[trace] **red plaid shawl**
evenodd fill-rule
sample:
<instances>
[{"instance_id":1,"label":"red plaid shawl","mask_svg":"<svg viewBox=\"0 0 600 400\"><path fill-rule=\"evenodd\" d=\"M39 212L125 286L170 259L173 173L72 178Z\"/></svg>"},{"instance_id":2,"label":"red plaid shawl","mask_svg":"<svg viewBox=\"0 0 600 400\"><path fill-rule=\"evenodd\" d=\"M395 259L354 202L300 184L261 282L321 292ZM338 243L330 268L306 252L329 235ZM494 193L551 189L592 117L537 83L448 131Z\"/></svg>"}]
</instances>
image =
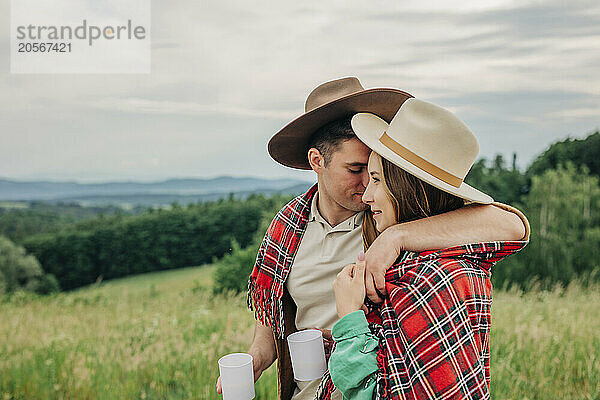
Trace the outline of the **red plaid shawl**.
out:
<instances>
[{"instance_id":1,"label":"red plaid shawl","mask_svg":"<svg viewBox=\"0 0 600 400\"><path fill-rule=\"evenodd\" d=\"M386 274L386 286L388 293L381 308L371 307L367 317L372 331L379 336L380 347L377 358L379 367L375 399L489 399L490 374L489 369L489 344L492 290L490 279L492 265L505 257L522 249L527 242L514 242L493 242L458 246L442 250L415 253L389 269ZM316 398L329 400L333 385L327 372L322 382Z\"/></svg>"},{"instance_id":2,"label":"red plaid shawl","mask_svg":"<svg viewBox=\"0 0 600 400\"><path fill-rule=\"evenodd\" d=\"M280 210L271 223L259 249L255 265L249 279L248 292L248 307L254 311L256 319L263 324L272 328L277 338L284 338L284 327L282 303L283 289L306 227L312 200L317 190L317 183L305 193L295 198Z\"/></svg>"}]
</instances>

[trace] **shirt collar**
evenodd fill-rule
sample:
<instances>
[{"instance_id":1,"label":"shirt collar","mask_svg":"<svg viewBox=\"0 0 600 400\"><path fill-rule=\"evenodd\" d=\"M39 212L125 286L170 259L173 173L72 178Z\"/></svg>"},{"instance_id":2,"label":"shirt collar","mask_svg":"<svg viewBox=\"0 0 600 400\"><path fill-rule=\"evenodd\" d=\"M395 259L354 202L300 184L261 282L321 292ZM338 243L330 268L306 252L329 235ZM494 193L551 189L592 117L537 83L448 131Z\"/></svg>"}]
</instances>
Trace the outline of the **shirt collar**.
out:
<instances>
[{"instance_id":1,"label":"shirt collar","mask_svg":"<svg viewBox=\"0 0 600 400\"><path fill-rule=\"evenodd\" d=\"M323 218L318 209L317 203L318 201L318 191L313 198L311 204L311 208L308 219L308 222L319 222L323 224L331 229L335 231L349 231L354 229L362 224L363 219L364 215L364 211L357 212L346 220L342 222L335 227L331 228L328 222Z\"/></svg>"}]
</instances>

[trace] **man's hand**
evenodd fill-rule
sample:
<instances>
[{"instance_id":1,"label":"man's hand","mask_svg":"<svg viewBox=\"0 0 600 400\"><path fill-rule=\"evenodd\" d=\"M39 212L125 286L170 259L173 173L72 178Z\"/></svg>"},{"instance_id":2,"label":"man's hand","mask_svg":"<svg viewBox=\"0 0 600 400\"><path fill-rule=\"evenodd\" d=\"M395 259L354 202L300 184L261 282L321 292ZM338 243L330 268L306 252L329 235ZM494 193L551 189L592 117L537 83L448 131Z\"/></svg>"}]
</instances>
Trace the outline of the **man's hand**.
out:
<instances>
[{"instance_id":1,"label":"man's hand","mask_svg":"<svg viewBox=\"0 0 600 400\"><path fill-rule=\"evenodd\" d=\"M249 353L253 358L254 380L255 383L261 375L264 370L262 368L261 363L256 360L258 356L254 354ZM222 386L221 377L219 376L217 380L216 387L216 389L218 394L222 394Z\"/></svg>"},{"instance_id":2,"label":"man's hand","mask_svg":"<svg viewBox=\"0 0 600 400\"><path fill-rule=\"evenodd\" d=\"M383 296L387 295L385 283L385 274L387 270L395 261L401 252L400 241L398 233L391 230L395 227L390 227L380 234L371 245L365 254L365 284L367 297L374 303L379 304L383 302Z\"/></svg>"},{"instance_id":3,"label":"man's hand","mask_svg":"<svg viewBox=\"0 0 600 400\"><path fill-rule=\"evenodd\" d=\"M257 321L254 336L253 342L247 353L251 355L253 359L254 380L256 381L261 375L263 371L270 367L276 358L276 354L275 343L273 333L270 327L264 325L259 321ZM222 394L221 378L219 377L216 383L216 387L217 393Z\"/></svg>"}]
</instances>

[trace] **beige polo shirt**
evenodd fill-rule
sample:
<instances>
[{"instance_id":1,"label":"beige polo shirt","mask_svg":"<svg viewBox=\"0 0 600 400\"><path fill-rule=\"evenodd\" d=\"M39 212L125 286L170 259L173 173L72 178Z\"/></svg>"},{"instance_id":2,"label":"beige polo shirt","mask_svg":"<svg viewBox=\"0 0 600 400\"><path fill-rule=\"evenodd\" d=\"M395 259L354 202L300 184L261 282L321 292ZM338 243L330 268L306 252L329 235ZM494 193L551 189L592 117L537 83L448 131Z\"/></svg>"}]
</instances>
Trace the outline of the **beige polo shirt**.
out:
<instances>
[{"instance_id":1,"label":"beige polo shirt","mask_svg":"<svg viewBox=\"0 0 600 400\"><path fill-rule=\"evenodd\" d=\"M362 220L365 212L359 212L332 228L322 216L317 209L318 192L313 199L306 229L286 283L289 292L297 306L296 327L300 330L316 327L323 329L331 329L338 318L332 284L338 274L346 264L355 263L358 252L363 249L362 238ZM297 387L291 400L313 400L321 379L308 382L296 381ZM336 389L332 396L332 400L342 400L341 393Z\"/></svg>"}]
</instances>

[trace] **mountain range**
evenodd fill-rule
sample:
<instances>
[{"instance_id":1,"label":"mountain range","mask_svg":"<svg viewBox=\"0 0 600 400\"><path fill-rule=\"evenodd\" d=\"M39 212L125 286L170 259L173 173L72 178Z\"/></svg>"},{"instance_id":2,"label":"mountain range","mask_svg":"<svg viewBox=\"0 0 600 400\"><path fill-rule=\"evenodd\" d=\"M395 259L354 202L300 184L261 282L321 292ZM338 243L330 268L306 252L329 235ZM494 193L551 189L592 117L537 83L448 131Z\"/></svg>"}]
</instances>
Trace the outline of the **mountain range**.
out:
<instances>
[{"instance_id":1,"label":"mountain range","mask_svg":"<svg viewBox=\"0 0 600 400\"><path fill-rule=\"evenodd\" d=\"M205 179L199 178L171 179L156 182L144 183L132 181L124 182L89 183L40 181L21 181L5 179L0 179L0 201L44 201L53 203L60 202L75 202L84 205L127 204L132 205L158 205L176 202L183 204L200 201L216 200L233 194L237 197L245 197L253 193L272 194L278 193L296 195L308 189L312 183L307 181L292 179L265 179L253 177L241 177L221 176L221 177Z\"/></svg>"}]
</instances>

